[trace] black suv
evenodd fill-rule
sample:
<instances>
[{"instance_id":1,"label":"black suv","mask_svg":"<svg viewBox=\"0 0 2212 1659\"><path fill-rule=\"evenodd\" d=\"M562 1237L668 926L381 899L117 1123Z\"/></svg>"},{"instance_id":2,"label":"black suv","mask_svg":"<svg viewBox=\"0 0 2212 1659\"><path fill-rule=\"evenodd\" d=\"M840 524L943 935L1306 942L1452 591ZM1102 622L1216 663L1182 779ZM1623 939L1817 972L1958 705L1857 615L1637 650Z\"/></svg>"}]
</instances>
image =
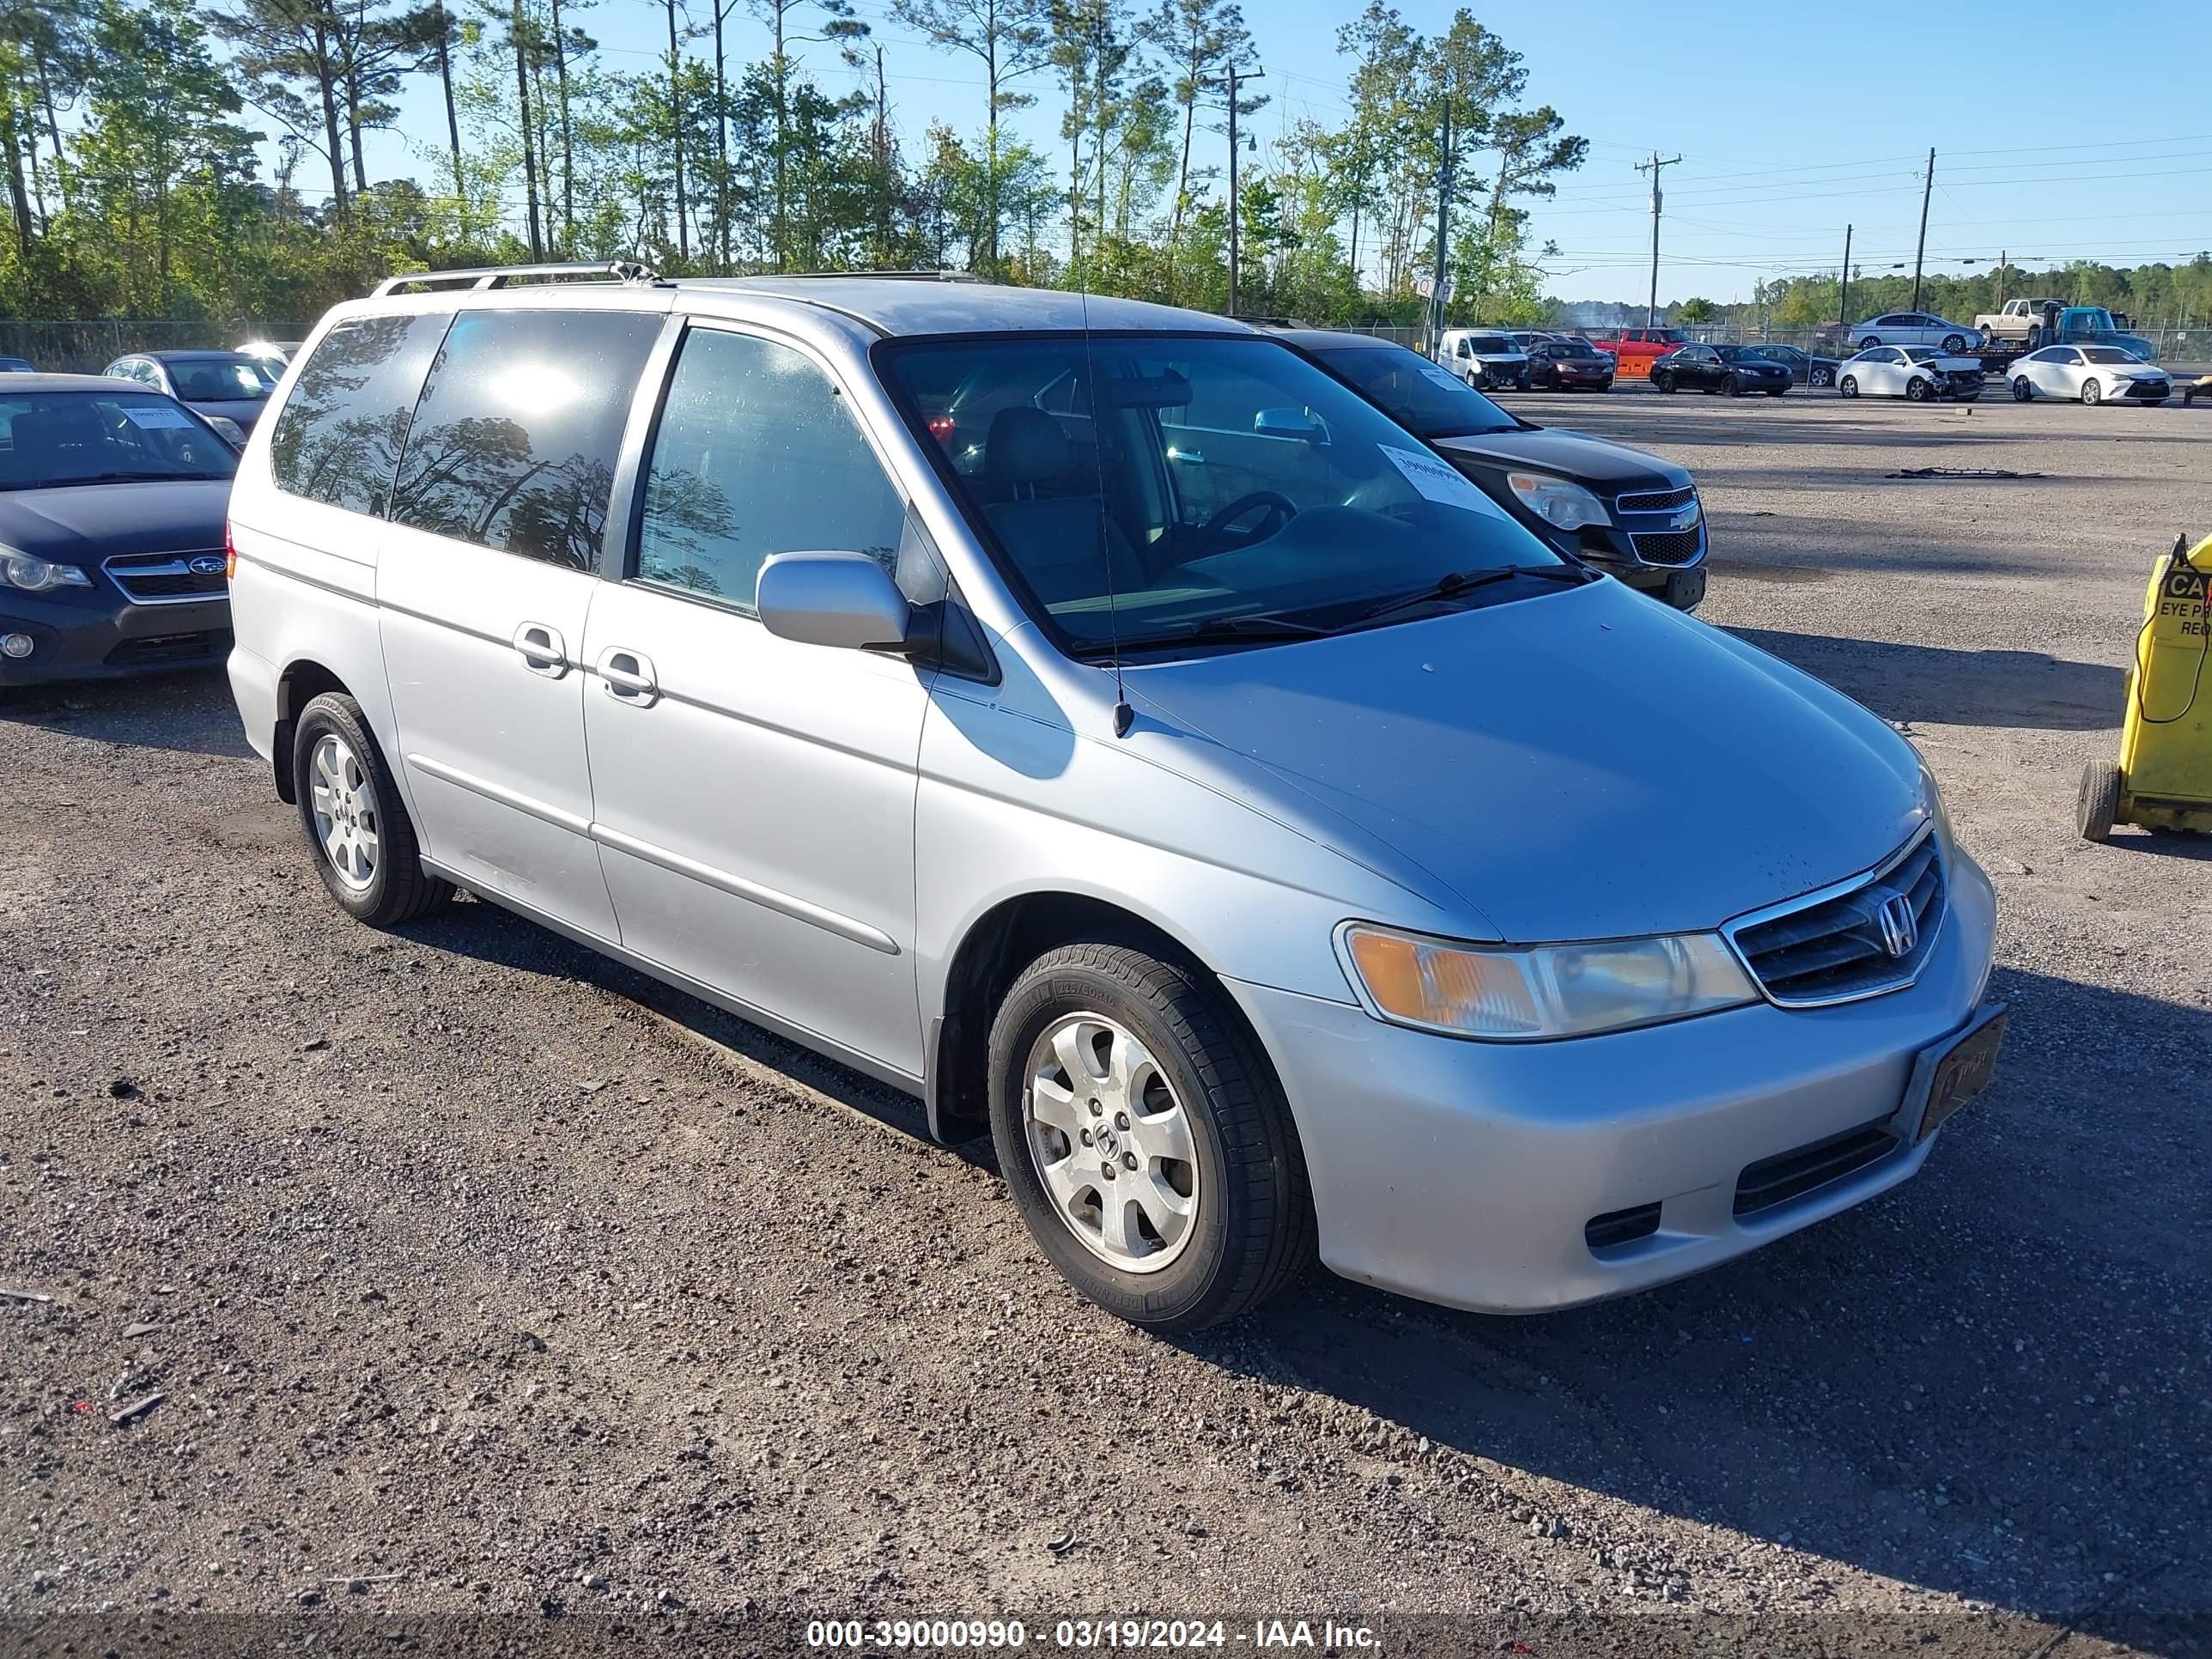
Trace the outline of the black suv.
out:
<instances>
[{"instance_id":1,"label":"black suv","mask_svg":"<svg viewBox=\"0 0 2212 1659\"><path fill-rule=\"evenodd\" d=\"M1547 429L1517 417L1415 351L1373 337L1329 331L1282 330L1274 331L1431 443L1491 496L1551 544L1680 610L1693 610L1706 592L1707 535L1698 491L1688 471L1641 451L1581 434Z\"/></svg>"}]
</instances>

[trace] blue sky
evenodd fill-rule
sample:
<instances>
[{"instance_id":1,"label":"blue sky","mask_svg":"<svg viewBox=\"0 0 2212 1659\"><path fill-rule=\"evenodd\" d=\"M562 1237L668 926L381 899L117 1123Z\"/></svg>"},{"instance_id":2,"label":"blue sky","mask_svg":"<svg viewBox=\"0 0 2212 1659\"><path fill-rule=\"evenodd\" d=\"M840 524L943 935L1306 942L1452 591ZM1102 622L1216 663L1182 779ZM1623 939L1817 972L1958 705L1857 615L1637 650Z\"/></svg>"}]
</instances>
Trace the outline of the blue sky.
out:
<instances>
[{"instance_id":1,"label":"blue sky","mask_svg":"<svg viewBox=\"0 0 2212 1659\"><path fill-rule=\"evenodd\" d=\"M1591 145L1588 163L1534 213L1534 236L1559 243L1549 290L1565 299L1641 299L1649 280L1648 184L1633 165L1653 151L1685 159L1666 170L1661 298L1747 299L1762 277L1835 266L1851 222L1854 265L1872 272L1911 261L1927 149L1938 150L1928 234L1930 269L1968 271L2008 251L2014 263L2179 261L2212 244L2212 115L2203 74L2212 59L2212 6L2193 0L2098 9L2036 0L1954 8L1881 2L1844 7L1726 0L1659 6L1516 0L1471 9L1528 62L1530 104L1550 102ZM1262 145L1290 118L1342 119L1344 72L1334 32L1364 0L1247 0L1245 9L1273 101L1254 122ZM890 18L889 0L855 0L884 45L894 115L913 152L927 123L944 118L965 132L980 127L981 80L971 59L934 52ZM659 0L599 0L575 20L600 40L611 67L647 70L666 39ZM1039 146L1055 151L1057 109L1050 77L1035 77L1040 106L1015 119ZM2089 59L2034 44L2085 27L2117 30L2114 49ZM443 132L433 83L414 83L402 127L426 139ZM729 25L732 64L766 55L768 35L741 3ZM434 179L436 170L389 133L380 141L380 169ZM1443 0L1403 0L1404 19L1425 34L1447 27L1454 8ZM833 52L807 47L811 70L831 89L855 84ZM1992 34L2007 42L2002 62L1977 44ZM691 13L703 25L711 0L692 0Z\"/></svg>"}]
</instances>

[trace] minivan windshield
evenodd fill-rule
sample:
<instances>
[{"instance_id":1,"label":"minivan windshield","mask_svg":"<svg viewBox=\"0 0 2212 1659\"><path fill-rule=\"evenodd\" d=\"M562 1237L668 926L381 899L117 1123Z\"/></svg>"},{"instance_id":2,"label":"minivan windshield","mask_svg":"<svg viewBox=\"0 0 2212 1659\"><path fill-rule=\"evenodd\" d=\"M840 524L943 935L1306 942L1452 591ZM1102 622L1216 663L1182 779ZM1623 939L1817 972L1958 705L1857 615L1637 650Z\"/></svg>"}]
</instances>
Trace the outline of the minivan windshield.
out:
<instances>
[{"instance_id":1,"label":"minivan windshield","mask_svg":"<svg viewBox=\"0 0 2212 1659\"><path fill-rule=\"evenodd\" d=\"M1531 598L1578 568L1559 558L1422 441L1286 345L1262 337L1121 334L983 337L878 346L885 376L920 435L938 447L970 515L1037 617L1067 650L1079 656L1195 639L1255 642L1381 622L1386 605L1407 601L1390 618L1419 614L1421 595L1467 604Z\"/></svg>"},{"instance_id":2,"label":"minivan windshield","mask_svg":"<svg viewBox=\"0 0 2212 1659\"><path fill-rule=\"evenodd\" d=\"M127 389L112 392L60 391L0 396L0 491L92 483L229 479L236 471L237 454L198 417L161 394Z\"/></svg>"},{"instance_id":3,"label":"minivan windshield","mask_svg":"<svg viewBox=\"0 0 2212 1659\"><path fill-rule=\"evenodd\" d=\"M1352 384L1398 422L1424 438L1435 439L1520 430L1521 422L1464 380L1409 349L1391 343L1311 349L1313 354L1334 374Z\"/></svg>"}]
</instances>

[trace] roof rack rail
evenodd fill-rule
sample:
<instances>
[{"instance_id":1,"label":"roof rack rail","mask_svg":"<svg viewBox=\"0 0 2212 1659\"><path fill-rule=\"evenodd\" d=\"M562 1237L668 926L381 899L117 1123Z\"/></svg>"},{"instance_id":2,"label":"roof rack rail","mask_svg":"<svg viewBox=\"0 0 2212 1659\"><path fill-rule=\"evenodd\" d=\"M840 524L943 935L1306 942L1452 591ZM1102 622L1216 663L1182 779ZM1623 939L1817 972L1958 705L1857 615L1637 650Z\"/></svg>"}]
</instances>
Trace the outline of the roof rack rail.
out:
<instances>
[{"instance_id":1,"label":"roof rack rail","mask_svg":"<svg viewBox=\"0 0 2212 1659\"><path fill-rule=\"evenodd\" d=\"M464 286L474 290L497 289L516 281L549 282L564 277L590 277L631 285L653 284L661 280L658 273L644 264L630 261L544 264L458 269L397 275L384 279L372 290L371 298L385 297L403 289L419 285L428 288Z\"/></svg>"},{"instance_id":2,"label":"roof rack rail","mask_svg":"<svg viewBox=\"0 0 2212 1659\"><path fill-rule=\"evenodd\" d=\"M904 270L862 270L762 273L776 280L794 280L857 278L988 284L994 280L975 272L946 269L911 269Z\"/></svg>"}]
</instances>

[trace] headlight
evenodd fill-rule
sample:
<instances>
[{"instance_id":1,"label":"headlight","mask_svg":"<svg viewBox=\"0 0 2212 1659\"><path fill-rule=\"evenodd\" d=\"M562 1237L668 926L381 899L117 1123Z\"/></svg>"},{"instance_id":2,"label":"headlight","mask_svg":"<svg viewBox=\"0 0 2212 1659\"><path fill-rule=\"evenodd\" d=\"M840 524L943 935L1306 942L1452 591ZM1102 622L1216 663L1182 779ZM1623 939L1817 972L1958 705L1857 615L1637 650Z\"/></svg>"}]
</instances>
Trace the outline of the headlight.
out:
<instances>
[{"instance_id":1,"label":"headlight","mask_svg":"<svg viewBox=\"0 0 2212 1659\"><path fill-rule=\"evenodd\" d=\"M242 448L246 441L246 434L231 418L216 416L207 416L202 417L224 440L236 447Z\"/></svg>"},{"instance_id":2,"label":"headlight","mask_svg":"<svg viewBox=\"0 0 2212 1659\"><path fill-rule=\"evenodd\" d=\"M1953 830L1935 776L1923 763L1920 770L1920 779L1923 797L1941 847L1946 856L1949 856L1954 848Z\"/></svg>"},{"instance_id":3,"label":"headlight","mask_svg":"<svg viewBox=\"0 0 2212 1659\"><path fill-rule=\"evenodd\" d=\"M1465 945L1354 922L1340 930L1340 955L1373 1015L1395 1023L1456 1036L1495 1040L1531 1040L1578 1036L1679 1018L1757 1001L1758 994L1740 963L1717 934L1699 934L1519 948Z\"/></svg>"},{"instance_id":4,"label":"headlight","mask_svg":"<svg viewBox=\"0 0 2212 1659\"><path fill-rule=\"evenodd\" d=\"M1522 503L1556 527L1568 531L1588 526L1604 526L1610 521L1603 503L1589 489L1564 479L1542 474L1516 472L1508 474L1508 483Z\"/></svg>"},{"instance_id":5,"label":"headlight","mask_svg":"<svg viewBox=\"0 0 2212 1659\"><path fill-rule=\"evenodd\" d=\"M10 549L0 548L0 577L12 586L27 592L43 592L66 586L88 587L92 585L83 571L77 567L52 562Z\"/></svg>"}]
</instances>

